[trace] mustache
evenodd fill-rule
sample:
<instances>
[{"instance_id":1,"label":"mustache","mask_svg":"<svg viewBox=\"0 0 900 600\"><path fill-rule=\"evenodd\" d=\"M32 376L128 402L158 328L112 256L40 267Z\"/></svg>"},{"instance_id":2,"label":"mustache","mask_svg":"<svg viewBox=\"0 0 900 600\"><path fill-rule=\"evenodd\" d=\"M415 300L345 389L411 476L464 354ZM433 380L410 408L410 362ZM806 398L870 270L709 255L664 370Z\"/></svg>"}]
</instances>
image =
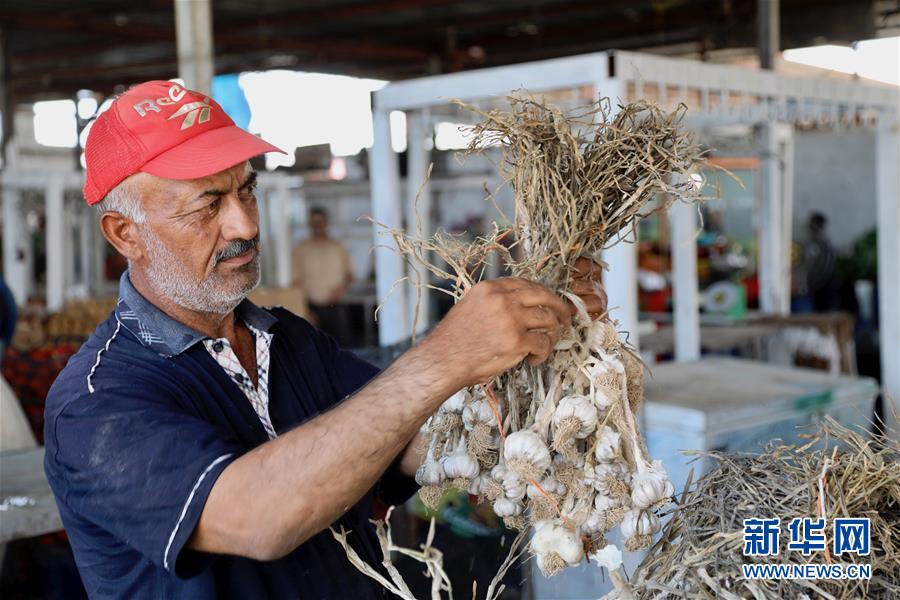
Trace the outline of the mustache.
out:
<instances>
[{"instance_id":1,"label":"mustache","mask_svg":"<svg viewBox=\"0 0 900 600\"><path fill-rule=\"evenodd\" d=\"M249 240L237 240L230 243L224 248L218 251L214 257L214 266L222 261L237 257L251 250L257 250L259 245L259 235Z\"/></svg>"}]
</instances>

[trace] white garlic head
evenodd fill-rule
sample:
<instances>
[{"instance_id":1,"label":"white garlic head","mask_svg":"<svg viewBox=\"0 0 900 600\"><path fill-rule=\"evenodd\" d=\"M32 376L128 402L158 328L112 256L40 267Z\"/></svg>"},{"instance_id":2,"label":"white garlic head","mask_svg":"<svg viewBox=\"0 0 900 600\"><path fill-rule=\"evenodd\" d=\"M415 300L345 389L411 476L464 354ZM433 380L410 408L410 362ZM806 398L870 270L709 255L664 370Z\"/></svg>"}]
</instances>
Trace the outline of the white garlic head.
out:
<instances>
[{"instance_id":1,"label":"white garlic head","mask_svg":"<svg viewBox=\"0 0 900 600\"><path fill-rule=\"evenodd\" d=\"M455 393L442 403L440 409L449 412L461 413L465 406L468 393L466 389L462 389Z\"/></svg>"},{"instance_id":2,"label":"white garlic head","mask_svg":"<svg viewBox=\"0 0 900 600\"><path fill-rule=\"evenodd\" d=\"M649 508L667 500L674 494L674 486L668 479L666 471L659 460L655 460L652 464L639 469L633 476L631 497L633 505L638 508Z\"/></svg>"},{"instance_id":3,"label":"white garlic head","mask_svg":"<svg viewBox=\"0 0 900 600\"><path fill-rule=\"evenodd\" d=\"M483 494L486 484L491 478L490 474L486 472L481 472L475 477L473 477L467 490L467 493L478 496Z\"/></svg>"},{"instance_id":4,"label":"white garlic head","mask_svg":"<svg viewBox=\"0 0 900 600\"><path fill-rule=\"evenodd\" d=\"M566 495L567 487L550 474L539 482L542 489L549 494ZM545 496L535 485L528 483L526 493L529 498L542 498Z\"/></svg>"},{"instance_id":5,"label":"white garlic head","mask_svg":"<svg viewBox=\"0 0 900 600\"><path fill-rule=\"evenodd\" d=\"M456 448L452 453L441 458L440 463L446 476L451 479L458 478L463 478L470 479L476 477L480 470L477 461L466 452L465 438L461 436Z\"/></svg>"},{"instance_id":6,"label":"white garlic head","mask_svg":"<svg viewBox=\"0 0 900 600\"><path fill-rule=\"evenodd\" d=\"M554 428L559 428L566 419L576 419L582 426L574 433L574 437L581 439L586 438L596 429L598 417L597 411L590 398L586 396L576 395L562 397L553 414L553 422Z\"/></svg>"},{"instance_id":7,"label":"white garlic head","mask_svg":"<svg viewBox=\"0 0 900 600\"><path fill-rule=\"evenodd\" d=\"M483 399L477 399L465 405L462 412L463 423L466 429L471 431L477 423L485 423L492 424L495 420L493 413L487 401Z\"/></svg>"},{"instance_id":8,"label":"white garlic head","mask_svg":"<svg viewBox=\"0 0 900 600\"><path fill-rule=\"evenodd\" d=\"M546 444L536 433L526 430L511 433L506 439L503 453L506 465L523 477L540 478L550 466L551 462L550 452Z\"/></svg>"},{"instance_id":9,"label":"white garlic head","mask_svg":"<svg viewBox=\"0 0 900 600\"><path fill-rule=\"evenodd\" d=\"M601 426L597 431L595 448L594 452L597 462L608 462L613 460L619 455L620 443L620 434L606 425Z\"/></svg>"},{"instance_id":10,"label":"white garlic head","mask_svg":"<svg viewBox=\"0 0 900 600\"><path fill-rule=\"evenodd\" d=\"M620 526L622 535L625 539L637 536L651 536L655 534L660 530L661 526L659 518L653 513L649 511L638 509L633 509L626 512Z\"/></svg>"},{"instance_id":11,"label":"white garlic head","mask_svg":"<svg viewBox=\"0 0 900 600\"><path fill-rule=\"evenodd\" d=\"M535 533L531 541L532 550L540 557L556 554L569 566L577 565L584 556L583 544L575 532L553 521L540 521L535 524ZM539 561L539 566L544 561Z\"/></svg>"},{"instance_id":12,"label":"white garlic head","mask_svg":"<svg viewBox=\"0 0 900 600\"><path fill-rule=\"evenodd\" d=\"M507 473L506 477L503 478L501 483L503 487L506 498L517 501L521 500L526 495L526 485L524 481L513 473Z\"/></svg>"},{"instance_id":13,"label":"white garlic head","mask_svg":"<svg viewBox=\"0 0 900 600\"><path fill-rule=\"evenodd\" d=\"M601 494L597 494L594 499L594 505L595 511L601 512L611 510L622 506L621 500L613 497Z\"/></svg>"},{"instance_id":14,"label":"white garlic head","mask_svg":"<svg viewBox=\"0 0 900 600\"><path fill-rule=\"evenodd\" d=\"M446 476L440 463L434 459L432 452L430 450L422 464L417 470L415 477L416 483L421 486L436 486L441 484L445 480Z\"/></svg>"},{"instance_id":15,"label":"white garlic head","mask_svg":"<svg viewBox=\"0 0 900 600\"><path fill-rule=\"evenodd\" d=\"M522 513L523 507L521 503L502 497L493 502L493 511L497 516L502 518L516 516Z\"/></svg>"},{"instance_id":16,"label":"white garlic head","mask_svg":"<svg viewBox=\"0 0 900 600\"><path fill-rule=\"evenodd\" d=\"M605 352L609 352L616 348L619 344L619 336L613 323L608 320L598 320L591 321L591 323L586 334L586 344L593 350Z\"/></svg>"}]
</instances>

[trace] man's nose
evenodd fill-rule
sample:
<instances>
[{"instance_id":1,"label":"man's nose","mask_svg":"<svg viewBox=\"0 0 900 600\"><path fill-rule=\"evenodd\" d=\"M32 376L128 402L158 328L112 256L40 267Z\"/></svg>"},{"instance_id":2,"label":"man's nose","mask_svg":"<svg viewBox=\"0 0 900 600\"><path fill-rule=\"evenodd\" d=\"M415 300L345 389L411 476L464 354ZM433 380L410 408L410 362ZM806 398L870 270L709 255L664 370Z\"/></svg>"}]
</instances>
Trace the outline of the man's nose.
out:
<instances>
[{"instance_id":1,"label":"man's nose","mask_svg":"<svg viewBox=\"0 0 900 600\"><path fill-rule=\"evenodd\" d=\"M230 194L223 199L223 209L220 213L220 219L222 230L222 238L228 240L243 239L247 240L255 238L259 232L258 211L255 202L244 202L235 195Z\"/></svg>"}]
</instances>

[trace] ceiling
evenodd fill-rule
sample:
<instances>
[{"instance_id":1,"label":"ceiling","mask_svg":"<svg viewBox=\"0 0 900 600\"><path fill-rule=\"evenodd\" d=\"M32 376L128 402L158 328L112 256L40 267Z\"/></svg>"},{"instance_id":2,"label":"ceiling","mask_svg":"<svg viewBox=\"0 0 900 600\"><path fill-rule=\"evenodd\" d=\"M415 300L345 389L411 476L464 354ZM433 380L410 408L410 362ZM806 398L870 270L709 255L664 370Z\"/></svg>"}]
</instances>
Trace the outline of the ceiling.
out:
<instances>
[{"instance_id":1,"label":"ceiling","mask_svg":"<svg viewBox=\"0 0 900 600\"><path fill-rule=\"evenodd\" d=\"M755 0L519 0L467 1L435 0L214 0L214 37L217 73L276 68L287 68L395 79L617 48L707 56L723 49L752 48L755 44ZM16 103L45 98L71 97L79 88L109 93L138 81L176 76L173 0L118 1L114 0L4 0L0 4L0 46L4 53L8 100ZM900 12L900 0L781 0L782 47L797 47L827 42L846 43L896 29Z\"/></svg>"}]
</instances>

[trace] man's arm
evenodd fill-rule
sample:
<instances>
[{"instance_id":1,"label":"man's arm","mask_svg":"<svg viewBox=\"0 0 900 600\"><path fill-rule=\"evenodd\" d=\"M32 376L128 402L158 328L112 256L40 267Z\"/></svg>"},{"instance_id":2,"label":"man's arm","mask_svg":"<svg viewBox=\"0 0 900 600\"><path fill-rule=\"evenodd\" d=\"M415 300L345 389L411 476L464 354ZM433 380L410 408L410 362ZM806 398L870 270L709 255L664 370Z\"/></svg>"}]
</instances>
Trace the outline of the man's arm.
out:
<instances>
[{"instance_id":1,"label":"man's arm","mask_svg":"<svg viewBox=\"0 0 900 600\"><path fill-rule=\"evenodd\" d=\"M288 433L253 450L227 466L213 486L189 546L206 552L234 554L264 560L279 558L331 524L363 496L414 437L422 424L448 396L463 387L488 380L525 359L532 365L544 361L558 339L561 324L569 322L569 309L563 301L544 287L524 280L510 278L478 284L458 303L427 338L344 403Z\"/></svg>"}]
</instances>

